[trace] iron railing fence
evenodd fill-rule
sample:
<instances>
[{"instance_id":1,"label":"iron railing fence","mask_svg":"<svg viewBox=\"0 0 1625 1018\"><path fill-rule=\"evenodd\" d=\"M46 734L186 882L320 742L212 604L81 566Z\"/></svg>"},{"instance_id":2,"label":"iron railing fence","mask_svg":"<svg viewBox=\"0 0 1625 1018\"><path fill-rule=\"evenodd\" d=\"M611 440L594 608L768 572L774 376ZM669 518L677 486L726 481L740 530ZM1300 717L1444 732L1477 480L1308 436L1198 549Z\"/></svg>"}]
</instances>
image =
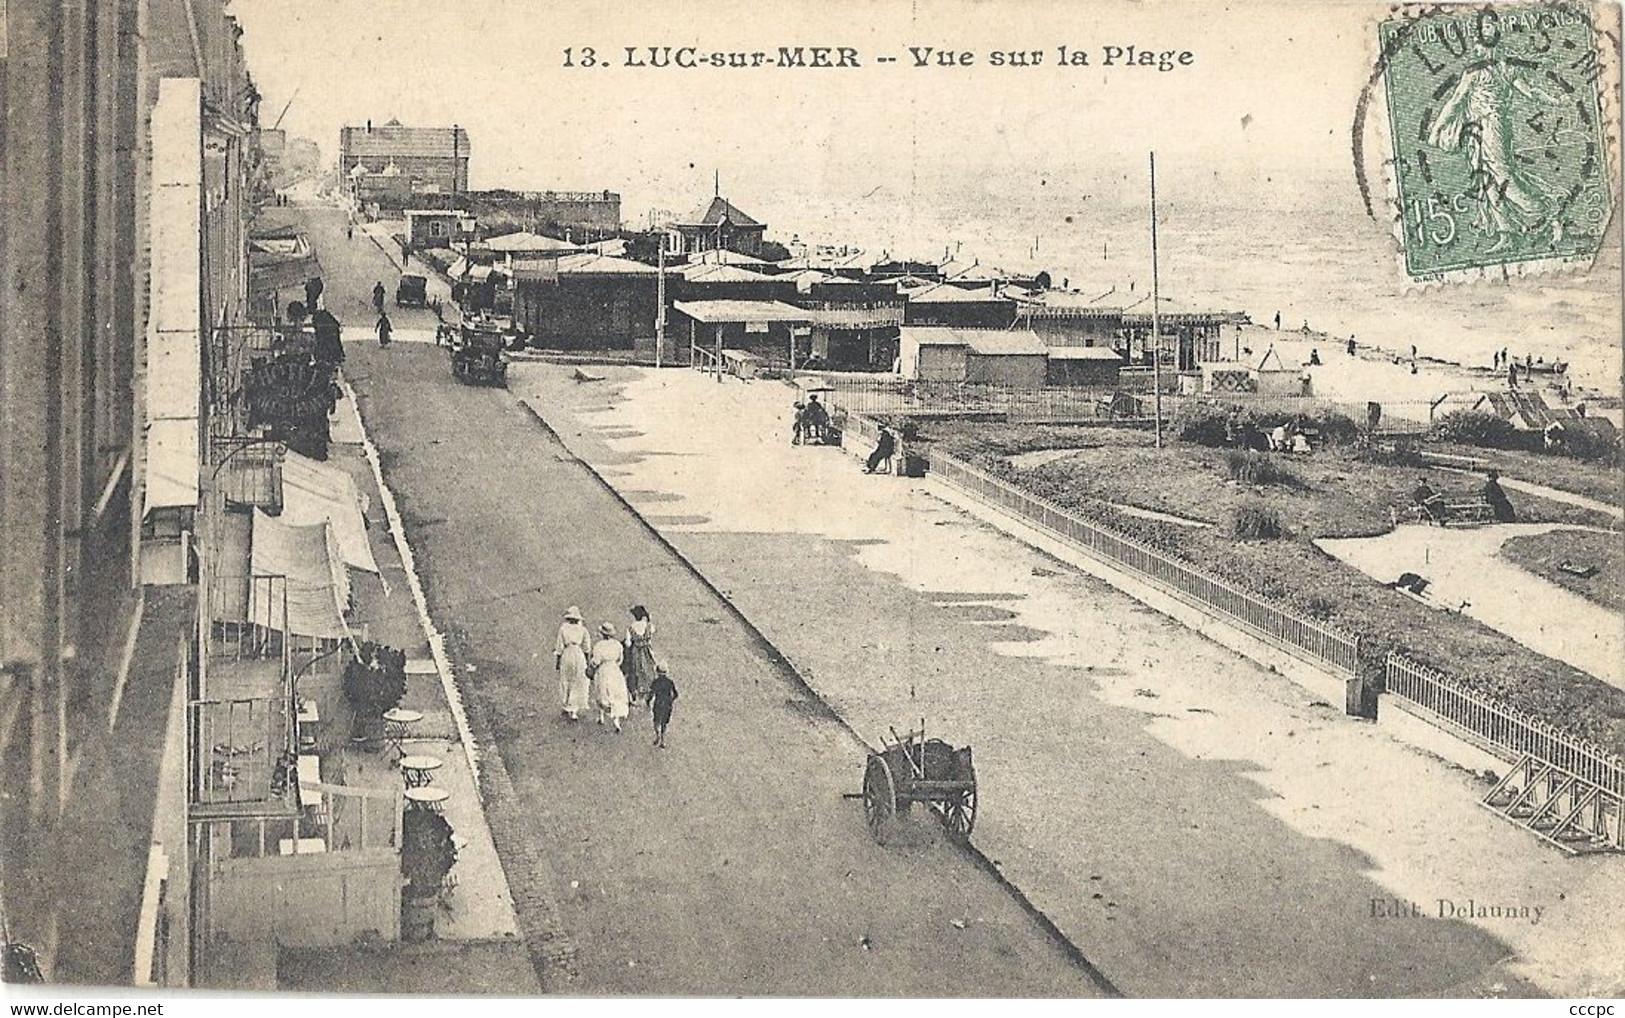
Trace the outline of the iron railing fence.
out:
<instances>
[{"instance_id":1,"label":"iron railing fence","mask_svg":"<svg viewBox=\"0 0 1625 1018\"><path fill-rule=\"evenodd\" d=\"M1359 639L1231 585L1098 524L943 452L931 453L929 474L984 503L1000 508L1090 554L1129 571L1181 599L1233 623L1273 645L1314 663L1353 677L1361 668ZM1625 796L1625 760L1583 737L1543 721L1396 653L1386 656L1385 691L1403 700L1407 708L1446 730L1464 736L1509 760L1527 754L1618 796ZM843 425L845 433L871 445L879 435L874 421L853 413Z\"/></svg>"},{"instance_id":2,"label":"iron railing fence","mask_svg":"<svg viewBox=\"0 0 1625 1018\"><path fill-rule=\"evenodd\" d=\"M1127 570L1196 607L1222 617L1287 652L1352 676L1359 666L1359 638L1296 613L1163 554L1146 545L1087 520L1050 501L1034 495L951 456L934 452L930 458L930 474L987 504L1006 510L1100 559Z\"/></svg>"},{"instance_id":3,"label":"iron railing fence","mask_svg":"<svg viewBox=\"0 0 1625 1018\"><path fill-rule=\"evenodd\" d=\"M1385 691L1400 698L1438 726L1465 736L1509 760L1527 754L1618 796L1625 796L1625 761L1580 736L1570 733L1470 688L1443 673L1395 653L1386 657Z\"/></svg>"}]
</instances>

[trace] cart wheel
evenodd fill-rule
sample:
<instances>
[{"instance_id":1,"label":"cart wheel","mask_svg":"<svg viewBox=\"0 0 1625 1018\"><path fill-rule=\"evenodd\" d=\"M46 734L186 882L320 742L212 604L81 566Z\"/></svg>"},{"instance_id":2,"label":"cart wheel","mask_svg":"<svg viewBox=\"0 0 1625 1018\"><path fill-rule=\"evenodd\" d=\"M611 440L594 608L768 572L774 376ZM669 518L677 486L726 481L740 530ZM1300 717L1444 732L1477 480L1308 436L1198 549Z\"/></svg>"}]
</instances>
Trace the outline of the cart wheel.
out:
<instances>
[{"instance_id":1,"label":"cart wheel","mask_svg":"<svg viewBox=\"0 0 1625 1018\"><path fill-rule=\"evenodd\" d=\"M942 817L945 829L951 838L960 841L968 840L975 823L977 794L974 786L962 792L958 798L944 801L942 811Z\"/></svg>"},{"instance_id":2,"label":"cart wheel","mask_svg":"<svg viewBox=\"0 0 1625 1018\"><path fill-rule=\"evenodd\" d=\"M866 819L872 835L878 841L881 837L884 825L894 815L896 807L895 784L889 767L882 756L870 755L864 777L863 797Z\"/></svg>"}]
</instances>

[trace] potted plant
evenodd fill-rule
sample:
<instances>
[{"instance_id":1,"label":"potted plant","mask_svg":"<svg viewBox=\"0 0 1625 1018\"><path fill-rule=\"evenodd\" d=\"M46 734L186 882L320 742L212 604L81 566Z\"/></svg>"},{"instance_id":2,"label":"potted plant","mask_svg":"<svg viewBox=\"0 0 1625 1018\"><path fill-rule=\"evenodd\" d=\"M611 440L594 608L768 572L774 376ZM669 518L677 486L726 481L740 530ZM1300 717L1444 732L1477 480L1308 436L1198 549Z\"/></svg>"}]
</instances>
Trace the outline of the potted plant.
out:
<instances>
[{"instance_id":1,"label":"potted plant","mask_svg":"<svg viewBox=\"0 0 1625 1018\"><path fill-rule=\"evenodd\" d=\"M356 656L346 665L343 677L343 687L346 699L354 711L353 740L369 750L381 748L384 731L383 714L398 705L406 690L405 653L381 644L363 641Z\"/></svg>"},{"instance_id":2,"label":"potted plant","mask_svg":"<svg viewBox=\"0 0 1625 1018\"><path fill-rule=\"evenodd\" d=\"M413 809L404 813L402 826L401 867L405 881L402 898L402 936L406 941L419 942L433 937L436 903L446 877L456 861L457 853L451 826L441 814L425 810Z\"/></svg>"}]
</instances>

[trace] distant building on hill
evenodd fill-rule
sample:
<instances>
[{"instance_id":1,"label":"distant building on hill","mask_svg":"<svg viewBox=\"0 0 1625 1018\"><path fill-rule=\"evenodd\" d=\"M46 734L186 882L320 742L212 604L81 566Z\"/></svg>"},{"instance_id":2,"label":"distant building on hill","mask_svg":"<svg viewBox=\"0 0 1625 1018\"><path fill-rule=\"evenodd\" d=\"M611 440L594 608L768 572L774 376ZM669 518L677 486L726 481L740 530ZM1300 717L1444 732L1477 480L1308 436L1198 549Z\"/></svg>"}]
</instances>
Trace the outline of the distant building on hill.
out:
<instances>
[{"instance_id":1,"label":"distant building on hill","mask_svg":"<svg viewBox=\"0 0 1625 1018\"><path fill-rule=\"evenodd\" d=\"M458 193L468 190L468 170L471 148L468 133L460 127L406 127L395 119L376 127L369 119L363 127L348 126L341 129L339 171L348 179L363 180L369 175L383 175L388 167L395 167L395 176L404 177L409 184L407 192Z\"/></svg>"}]
</instances>

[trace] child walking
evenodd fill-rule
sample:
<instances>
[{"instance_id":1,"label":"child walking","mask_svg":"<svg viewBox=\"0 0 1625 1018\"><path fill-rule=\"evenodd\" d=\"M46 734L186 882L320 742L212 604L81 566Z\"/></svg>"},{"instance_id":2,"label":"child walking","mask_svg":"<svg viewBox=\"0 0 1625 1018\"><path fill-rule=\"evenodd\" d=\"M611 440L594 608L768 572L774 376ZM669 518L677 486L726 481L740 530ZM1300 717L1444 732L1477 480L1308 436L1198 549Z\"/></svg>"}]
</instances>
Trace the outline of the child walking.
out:
<instances>
[{"instance_id":1,"label":"child walking","mask_svg":"<svg viewBox=\"0 0 1625 1018\"><path fill-rule=\"evenodd\" d=\"M666 748L666 732L672 715L673 705L678 696L677 688L668 675L667 667L664 662L657 662L655 669L655 678L649 689L649 700L652 706L652 714L655 731L654 745L660 748Z\"/></svg>"}]
</instances>

